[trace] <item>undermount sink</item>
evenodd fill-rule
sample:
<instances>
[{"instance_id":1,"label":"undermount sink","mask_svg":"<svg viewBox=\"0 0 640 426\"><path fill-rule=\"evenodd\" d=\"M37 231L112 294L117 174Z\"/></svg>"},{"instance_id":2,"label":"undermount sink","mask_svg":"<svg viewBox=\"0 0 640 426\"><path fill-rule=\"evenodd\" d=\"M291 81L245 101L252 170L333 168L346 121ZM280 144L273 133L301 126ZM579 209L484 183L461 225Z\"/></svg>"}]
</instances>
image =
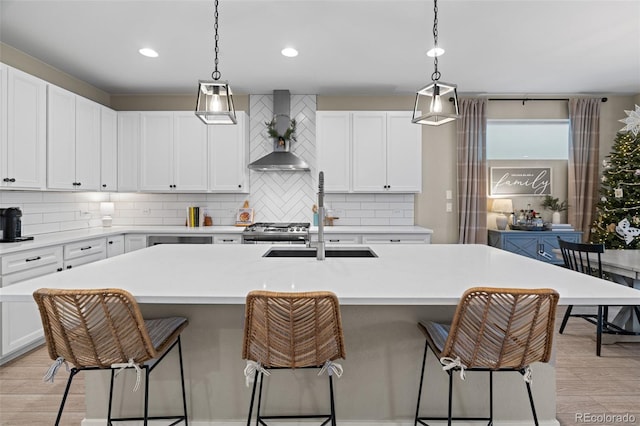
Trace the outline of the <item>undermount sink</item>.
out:
<instances>
[{"instance_id":1,"label":"undermount sink","mask_svg":"<svg viewBox=\"0 0 640 426\"><path fill-rule=\"evenodd\" d=\"M345 258L369 258L378 257L377 254L367 247L330 247L325 249L325 257L328 258L334 257ZM268 250L262 257L278 257L282 258L295 257L305 257L312 258L317 256L317 252L316 248L288 248L275 247Z\"/></svg>"}]
</instances>

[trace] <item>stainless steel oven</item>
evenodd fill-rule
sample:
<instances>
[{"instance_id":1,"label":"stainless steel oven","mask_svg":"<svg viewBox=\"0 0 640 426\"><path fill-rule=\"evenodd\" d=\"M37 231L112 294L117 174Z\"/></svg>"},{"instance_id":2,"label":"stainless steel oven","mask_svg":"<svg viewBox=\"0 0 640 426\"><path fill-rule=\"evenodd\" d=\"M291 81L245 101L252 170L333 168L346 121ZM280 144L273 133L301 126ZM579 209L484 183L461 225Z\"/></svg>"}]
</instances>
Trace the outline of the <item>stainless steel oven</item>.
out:
<instances>
[{"instance_id":1,"label":"stainless steel oven","mask_svg":"<svg viewBox=\"0 0 640 426\"><path fill-rule=\"evenodd\" d=\"M309 223L265 223L259 222L249 226L242 232L242 242L245 244L301 244L308 245L309 241Z\"/></svg>"}]
</instances>

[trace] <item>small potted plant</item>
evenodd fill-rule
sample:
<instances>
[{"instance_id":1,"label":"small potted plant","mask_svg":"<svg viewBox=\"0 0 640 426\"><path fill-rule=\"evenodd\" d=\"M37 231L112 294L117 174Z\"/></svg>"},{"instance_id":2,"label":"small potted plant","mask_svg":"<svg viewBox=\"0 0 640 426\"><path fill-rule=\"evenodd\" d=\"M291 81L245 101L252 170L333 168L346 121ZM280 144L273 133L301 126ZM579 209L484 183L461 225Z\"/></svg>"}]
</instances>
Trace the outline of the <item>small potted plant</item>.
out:
<instances>
[{"instance_id":1,"label":"small potted plant","mask_svg":"<svg viewBox=\"0 0 640 426\"><path fill-rule=\"evenodd\" d=\"M546 195L541 204L544 209L553 210L552 219L552 223L556 224L560 223L561 218L560 216L560 212L567 210L568 206L567 201L558 202L560 200L549 195Z\"/></svg>"}]
</instances>

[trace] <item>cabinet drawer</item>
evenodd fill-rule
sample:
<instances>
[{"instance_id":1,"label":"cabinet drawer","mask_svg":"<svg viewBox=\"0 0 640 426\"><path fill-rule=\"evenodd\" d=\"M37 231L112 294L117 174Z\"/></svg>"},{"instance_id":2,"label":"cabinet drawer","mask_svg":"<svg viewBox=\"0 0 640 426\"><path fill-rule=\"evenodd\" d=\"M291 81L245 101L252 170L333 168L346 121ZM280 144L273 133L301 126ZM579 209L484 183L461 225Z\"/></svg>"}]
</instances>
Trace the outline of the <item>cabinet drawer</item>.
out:
<instances>
[{"instance_id":1,"label":"cabinet drawer","mask_svg":"<svg viewBox=\"0 0 640 426\"><path fill-rule=\"evenodd\" d=\"M400 235L386 234L379 234L375 235L363 235L363 243L366 244L430 244L430 234L404 234Z\"/></svg>"},{"instance_id":2,"label":"cabinet drawer","mask_svg":"<svg viewBox=\"0 0 640 426\"><path fill-rule=\"evenodd\" d=\"M213 238L213 243L216 244L241 244L242 240L242 236L241 235L231 234L224 234L220 235L214 235Z\"/></svg>"},{"instance_id":3,"label":"cabinet drawer","mask_svg":"<svg viewBox=\"0 0 640 426\"><path fill-rule=\"evenodd\" d=\"M106 259L106 251L104 251L70 259L66 259L64 262L64 269L71 269L71 268L105 259Z\"/></svg>"},{"instance_id":4,"label":"cabinet drawer","mask_svg":"<svg viewBox=\"0 0 640 426\"><path fill-rule=\"evenodd\" d=\"M82 241L75 243L64 245L64 257L65 261L81 257L88 256L100 253L104 253L106 257L106 238L95 239Z\"/></svg>"},{"instance_id":5,"label":"cabinet drawer","mask_svg":"<svg viewBox=\"0 0 640 426\"><path fill-rule=\"evenodd\" d=\"M361 235L341 234L325 234L325 244L361 244Z\"/></svg>"},{"instance_id":6,"label":"cabinet drawer","mask_svg":"<svg viewBox=\"0 0 640 426\"><path fill-rule=\"evenodd\" d=\"M2 260L0 264L0 274L5 275L20 272L49 265L54 265L57 263L62 261L62 246L54 246L38 249L30 250L13 254L2 256Z\"/></svg>"}]
</instances>

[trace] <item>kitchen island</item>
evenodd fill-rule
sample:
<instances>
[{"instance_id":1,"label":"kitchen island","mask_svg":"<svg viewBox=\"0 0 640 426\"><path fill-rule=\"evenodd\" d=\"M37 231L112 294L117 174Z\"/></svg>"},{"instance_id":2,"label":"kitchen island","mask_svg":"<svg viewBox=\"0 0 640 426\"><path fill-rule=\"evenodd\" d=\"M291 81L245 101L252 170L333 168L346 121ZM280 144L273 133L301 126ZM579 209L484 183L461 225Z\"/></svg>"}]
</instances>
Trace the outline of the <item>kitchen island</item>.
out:
<instances>
[{"instance_id":1,"label":"kitchen island","mask_svg":"<svg viewBox=\"0 0 640 426\"><path fill-rule=\"evenodd\" d=\"M193 425L243 424L250 394L244 383L241 355L245 295L251 290L298 291L328 290L337 293L341 304L347 357L342 363L346 372L336 383L337 412L340 424L364 422L369 425L412 425L424 341L416 326L417 319L451 320L455 306L464 290L473 286L522 287L551 287L560 292L560 304L587 305L640 305L640 291L604 281L487 246L473 245L371 245L377 258L329 258L323 261L306 258L262 258L270 245L217 246L213 245L160 245L14 285L1 291L0 301L29 301L33 290L40 287L73 288L119 287L130 291L141 304L146 316L185 315L191 322L183 335L190 417ZM292 373L279 372L268 381L266 405L274 410L324 407L326 380L299 380L316 374L305 370ZM505 373L496 376L495 425L530 420L527 397L521 376ZM555 369L551 364L534 365L533 391L541 424L555 426ZM486 410L486 375L470 373L466 381L456 383L457 398L453 405L467 414ZM108 375L86 374L87 425L104 424ZM439 371L434 357L430 355L426 383L432 397L424 406L424 413L442 414L446 406L446 374ZM155 380L167 381L151 391L152 407L170 408L178 402L169 385L175 380L175 372L161 370ZM130 412L139 402L131 393L133 374L121 381L125 395L115 402Z\"/></svg>"}]
</instances>

